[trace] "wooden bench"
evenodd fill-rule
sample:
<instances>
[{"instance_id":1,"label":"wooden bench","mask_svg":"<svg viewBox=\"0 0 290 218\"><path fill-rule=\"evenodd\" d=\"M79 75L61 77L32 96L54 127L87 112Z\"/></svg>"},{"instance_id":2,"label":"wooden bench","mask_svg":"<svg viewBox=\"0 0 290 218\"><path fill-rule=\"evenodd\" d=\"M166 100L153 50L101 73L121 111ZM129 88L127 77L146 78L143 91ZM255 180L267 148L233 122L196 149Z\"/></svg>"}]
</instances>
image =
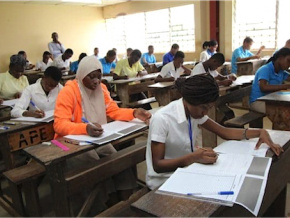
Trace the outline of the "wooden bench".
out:
<instances>
[{"instance_id":1,"label":"wooden bench","mask_svg":"<svg viewBox=\"0 0 290 218\"><path fill-rule=\"evenodd\" d=\"M38 180L41 176L45 174L45 168L37 162L32 161L26 165L15 168L7 171L2 174L8 180L9 186L11 193L11 200L12 208L14 208L19 215L23 216L41 216L41 209L39 203L39 198L37 189L38 185ZM24 201L22 195L22 190L24 193L26 205L24 207Z\"/></svg>"},{"instance_id":2,"label":"wooden bench","mask_svg":"<svg viewBox=\"0 0 290 218\"><path fill-rule=\"evenodd\" d=\"M247 124L249 124L250 127L255 128L263 128L263 119L265 116L265 114L260 113L252 111L237 117L231 119L224 122L224 125L228 127L231 127L242 128Z\"/></svg>"},{"instance_id":3,"label":"wooden bench","mask_svg":"<svg viewBox=\"0 0 290 218\"><path fill-rule=\"evenodd\" d=\"M127 105L130 107L142 107L140 106L150 103L148 104L155 102L156 102L156 98L155 97L152 97L144 99L137 101L128 103Z\"/></svg>"}]
</instances>

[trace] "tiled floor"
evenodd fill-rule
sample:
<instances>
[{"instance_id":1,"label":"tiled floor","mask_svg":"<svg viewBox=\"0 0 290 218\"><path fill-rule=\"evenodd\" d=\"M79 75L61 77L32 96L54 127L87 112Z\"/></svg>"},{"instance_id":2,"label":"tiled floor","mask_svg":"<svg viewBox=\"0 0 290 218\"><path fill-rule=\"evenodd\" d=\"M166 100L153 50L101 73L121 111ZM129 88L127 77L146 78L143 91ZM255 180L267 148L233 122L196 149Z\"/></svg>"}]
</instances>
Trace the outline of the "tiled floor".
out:
<instances>
[{"instance_id":1,"label":"tiled floor","mask_svg":"<svg viewBox=\"0 0 290 218\"><path fill-rule=\"evenodd\" d=\"M50 217L54 216L53 212L51 211L51 207L47 207L47 205L52 205L52 200L49 194L50 193L50 189L49 185L45 179L44 178L44 182L40 185L39 190L42 206L44 216ZM138 176L140 180L145 181L146 169L146 163L145 161L137 165L138 172ZM264 118L264 128L268 129L272 129L272 125L268 118ZM0 217L11 217L1 206L0 208ZM290 191L288 191L287 197L288 203L287 208L287 212L288 213L285 213L290 215ZM247 111L242 110L234 109L236 116L241 115ZM138 142L142 141L147 140L146 137L141 137L136 141ZM8 185L4 182L2 182L2 186L4 189ZM223 140L220 138L218 138L218 144L220 144ZM156 103L151 106L156 107Z\"/></svg>"}]
</instances>

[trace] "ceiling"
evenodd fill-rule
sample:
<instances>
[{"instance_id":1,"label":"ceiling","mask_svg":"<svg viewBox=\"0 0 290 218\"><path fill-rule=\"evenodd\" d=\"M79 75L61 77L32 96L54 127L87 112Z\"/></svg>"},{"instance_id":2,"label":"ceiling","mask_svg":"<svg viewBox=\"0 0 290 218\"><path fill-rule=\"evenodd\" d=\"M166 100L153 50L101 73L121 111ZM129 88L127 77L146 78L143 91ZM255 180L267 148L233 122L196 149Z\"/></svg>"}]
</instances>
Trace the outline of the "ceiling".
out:
<instances>
[{"instance_id":1,"label":"ceiling","mask_svg":"<svg viewBox=\"0 0 290 218\"><path fill-rule=\"evenodd\" d=\"M104 7L104 6L116 4L130 1L132 0L8 0L10 1L4 0L0 0L0 2L10 3L14 2L15 3L36 4L43 4L62 5L82 5L89 6Z\"/></svg>"}]
</instances>

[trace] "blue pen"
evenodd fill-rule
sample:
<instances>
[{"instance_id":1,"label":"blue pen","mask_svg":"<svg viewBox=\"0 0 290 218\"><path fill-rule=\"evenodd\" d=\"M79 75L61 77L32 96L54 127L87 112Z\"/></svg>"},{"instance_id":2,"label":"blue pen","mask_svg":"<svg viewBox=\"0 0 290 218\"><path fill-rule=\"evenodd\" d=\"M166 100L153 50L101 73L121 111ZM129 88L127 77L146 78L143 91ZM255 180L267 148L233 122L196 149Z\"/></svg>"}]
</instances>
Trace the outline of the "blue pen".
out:
<instances>
[{"instance_id":1,"label":"blue pen","mask_svg":"<svg viewBox=\"0 0 290 218\"><path fill-rule=\"evenodd\" d=\"M197 193L187 193L188 196L203 195L233 195L234 193L234 191L221 191L219 192L211 192Z\"/></svg>"},{"instance_id":2,"label":"blue pen","mask_svg":"<svg viewBox=\"0 0 290 218\"><path fill-rule=\"evenodd\" d=\"M82 117L82 121L85 123L91 124L92 125L96 127L95 125L86 119L87 118Z\"/></svg>"},{"instance_id":3,"label":"blue pen","mask_svg":"<svg viewBox=\"0 0 290 218\"><path fill-rule=\"evenodd\" d=\"M41 111L31 99L30 104L36 108L37 110Z\"/></svg>"},{"instance_id":4,"label":"blue pen","mask_svg":"<svg viewBox=\"0 0 290 218\"><path fill-rule=\"evenodd\" d=\"M10 128L7 126L0 126L0 129L4 130L8 130Z\"/></svg>"}]
</instances>

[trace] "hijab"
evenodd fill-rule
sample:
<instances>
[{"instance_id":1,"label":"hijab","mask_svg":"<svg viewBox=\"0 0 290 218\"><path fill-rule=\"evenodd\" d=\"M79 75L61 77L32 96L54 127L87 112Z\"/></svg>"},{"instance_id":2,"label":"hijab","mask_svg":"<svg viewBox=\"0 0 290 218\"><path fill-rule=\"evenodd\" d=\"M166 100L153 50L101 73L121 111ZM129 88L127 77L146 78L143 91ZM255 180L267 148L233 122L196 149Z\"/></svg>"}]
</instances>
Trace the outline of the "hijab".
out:
<instances>
[{"instance_id":1,"label":"hijab","mask_svg":"<svg viewBox=\"0 0 290 218\"><path fill-rule=\"evenodd\" d=\"M107 123L106 113L106 109L103 92L101 85L102 84L98 84L97 88L94 90L89 89L83 84L83 80L87 75L96 70L101 70L101 73L103 73L102 65L98 59L93 56L88 56L86 57L85 57L80 61L78 69L76 75L76 79L80 90L82 102L82 111L83 117L84 117L89 121L93 123L97 123L101 125Z\"/></svg>"}]
</instances>

